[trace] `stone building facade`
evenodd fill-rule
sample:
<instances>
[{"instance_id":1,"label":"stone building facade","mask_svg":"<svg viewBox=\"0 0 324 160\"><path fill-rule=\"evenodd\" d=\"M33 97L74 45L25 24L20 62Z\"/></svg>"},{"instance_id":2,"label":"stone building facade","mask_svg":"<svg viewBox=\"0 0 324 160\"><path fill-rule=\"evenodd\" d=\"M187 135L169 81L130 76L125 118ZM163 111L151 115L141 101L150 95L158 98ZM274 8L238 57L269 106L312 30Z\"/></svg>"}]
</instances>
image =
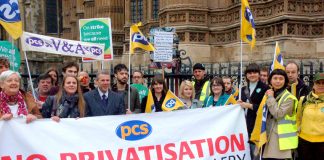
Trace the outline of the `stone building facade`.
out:
<instances>
[{"instance_id":1,"label":"stone building facade","mask_svg":"<svg viewBox=\"0 0 324 160\"><path fill-rule=\"evenodd\" d=\"M240 60L240 0L133 0L63 0L63 27L63 37L69 38L78 39L77 22L75 22L77 18L111 17L112 21L114 49L115 59L114 63L122 62L127 64L128 58L129 26L137 21L141 21L145 25L141 28L144 33L148 33L149 29L153 27L166 26L175 28L180 41L179 49L185 49L193 62L216 63L223 63ZM251 0L250 5L255 19L257 40L256 46L252 51L246 43L243 43L243 61L247 62L256 61L260 62L267 61L271 61L273 57L275 41L278 41L285 60L293 59L300 60L324 61L324 1L320 0L305 1L301 0ZM145 64L149 63L147 54L139 53L131 60L136 64ZM77 17L81 15L84 17Z\"/></svg>"},{"instance_id":2,"label":"stone building facade","mask_svg":"<svg viewBox=\"0 0 324 160\"><path fill-rule=\"evenodd\" d=\"M51 19L47 17L49 13L52 13L48 6L53 0L46 0L42 1L32 0L20 0L24 19L25 29L27 31L70 39L79 40L78 20L84 18L93 18L110 17L112 21L114 56L114 60L108 64L124 63L128 63L129 37L129 28L131 24L140 21L143 23L142 31L147 34L152 27L175 27L180 41L179 48L186 50L188 56L190 56L193 62L212 63L216 63L239 62L240 58L241 45L240 40L240 0L54 0L60 5L56 5L58 18L51 20L57 24L57 31L49 34L48 30ZM317 63L324 61L324 0L249 0L251 9L256 23L256 31L257 39L256 46L252 51L246 43L243 43L243 61L247 63L250 62L270 62L273 57L275 42L278 41L282 53L285 60L310 61ZM145 65L150 63L149 59L149 55L139 51L136 55L132 56L132 64L136 65L140 64ZM48 58L51 61L56 61L60 62L66 60L58 57ZM33 56L37 62L37 56Z\"/></svg>"}]
</instances>

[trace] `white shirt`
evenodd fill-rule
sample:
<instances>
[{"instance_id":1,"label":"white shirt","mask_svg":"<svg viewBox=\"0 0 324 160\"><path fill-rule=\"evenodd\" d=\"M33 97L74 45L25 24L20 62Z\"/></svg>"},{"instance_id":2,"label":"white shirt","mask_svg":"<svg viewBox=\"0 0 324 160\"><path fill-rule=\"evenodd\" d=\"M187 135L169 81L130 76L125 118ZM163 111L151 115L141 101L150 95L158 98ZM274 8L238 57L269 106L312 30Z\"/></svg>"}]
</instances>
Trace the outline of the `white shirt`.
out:
<instances>
[{"instance_id":1,"label":"white shirt","mask_svg":"<svg viewBox=\"0 0 324 160\"><path fill-rule=\"evenodd\" d=\"M12 115L13 115L14 118L17 118L18 116L18 104L13 104L15 105L9 105L10 110Z\"/></svg>"},{"instance_id":2,"label":"white shirt","mask_svg":"<svg viewBox=\"0 0 324 160\"><path fill-rule=\"evenodd\" d=\"M250 82L249 84L250 96L251 96L256 87L256 86L258 82Z\"/></svg>"},{"instance_id":3,"label":"white shirt","mask_svg":"<svg viewBox=\"0 0 324 160\"><path fill-rule=\"evenodd\" d=\"M12 105L8 105L10 109L11 113L13 116L13 118L21 117L25 117L25 115L22 115L18 116L18 106L19 108L18 104L19 103ZM26 104L25 102L25 106L28 106Z\"/></svg>"},{"instance_id":4,"label":"white shirt","mask_svg":"<svg viewBox=\"0 0 324 160\"><path fill-rule=\"evenodd\" d=\"M101 100L102 98L103 97L101 96L106 95L106 100L108 97L108 91L104 93L98 88L97 87Z\"/></svg>"}]
</instances>

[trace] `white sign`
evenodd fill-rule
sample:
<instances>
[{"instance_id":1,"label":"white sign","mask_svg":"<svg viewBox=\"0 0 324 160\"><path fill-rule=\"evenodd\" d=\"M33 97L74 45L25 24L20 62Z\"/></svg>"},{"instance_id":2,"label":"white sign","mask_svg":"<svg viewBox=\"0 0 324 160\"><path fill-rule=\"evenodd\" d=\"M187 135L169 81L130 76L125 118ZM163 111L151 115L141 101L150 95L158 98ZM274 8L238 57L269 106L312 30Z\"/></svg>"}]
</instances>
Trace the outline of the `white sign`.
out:
<instances>
[{"instance_id":1,"label":"white sign","mask_svg":"<svg viewBox=\"0 0 324 160\"><path fill-rule=\"evenodd\" d=\"M23 32L22 36L21 37L22 49L25 51L35 51L47 53L57 54L69 56L82 57L89 57L94 59L103 60L104 56L104 47L106 47L102 44L89 43L85 42L69 40L58 38L47 36L40 35L26 32Z\"/></svg>"},{"instance_id":2,"label":"white sign","mask_svg":"<svg viewBox=\"0 0 324 160\"><path fill-rule=\"evenodd\" d=\"M113 116L107 116L73 119L63 119L58 123L49 119L37 120L27 125L23 119L15 119L8 121L0 121L0 159L43 160L105 160L109 159L122 160L126 160L130 159L137 160L192 159L240 160L250 160L248 139L243 108L238 105L233 106L228 106L198 109L185 110L170 112Z\"/></svg>"},{"instance_id":3,"label":"white sign","mask_svg":"<svg viewBox=\"0 0 324 160\"><path fill-rule=\"evenodd\" d=\"M160 32L160 31L154 33L154 46L156 49L154 52L154 58L153 58L155 62L172 62L173 48L173 32Z\"/></svg>"}]
</instances>

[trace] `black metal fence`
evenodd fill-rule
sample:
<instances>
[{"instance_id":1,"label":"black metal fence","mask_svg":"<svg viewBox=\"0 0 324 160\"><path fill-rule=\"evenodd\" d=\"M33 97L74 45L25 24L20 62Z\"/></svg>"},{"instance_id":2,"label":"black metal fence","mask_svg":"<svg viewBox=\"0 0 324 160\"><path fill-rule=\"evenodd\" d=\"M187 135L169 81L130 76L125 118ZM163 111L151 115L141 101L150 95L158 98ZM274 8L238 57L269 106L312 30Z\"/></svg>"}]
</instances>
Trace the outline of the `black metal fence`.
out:
<instances>
[{"instance_id":1,"label":"black metal fence","mask_svg":"<svg viewBox=\"0 0 324 160\"><path fill-rule=\"evenodd\" d=\"M192 68L192 64L189 60L190 63L183 63L178 66L174 67L164 74L165 78L170 90L177 93L179 86L182 81L186 79L191 80L193 79ZM240 63L218 63L216 64L205 64L207 76L210 78L217 76L221 77L224 76L228 76L232 77L234 81L234 85L238 86L238 84L240 81ZM314 74L318 72L323 72L324 68L323 67L323 62L316 63L314 62L309 62L305 63L301 61L300 64L300 77L307 85L312 86L313 82ZM144 73L145 83L149 86L152 78L156 75L161 73L157 69L153 69L148 66L144 66L138 65L140 66L130 66L130 74L134 70L140 70ZM28 87L28 73L22 74L23 80L23 86L26 90ZM89 75L91 78L91 83L93 83L96 75L95 70L94 72L92 66ZM110 83L114 83L113 65L111 65L110 70L112 82ZM258 64L262 67L266 66L266 68L270 66L271 62ZM32 74L31 76L34 82L39 75L40 74ZM243 64L243 72L245 69L245 67L249 64ZM245 77L243 74L243 86L245 83ZM83 65L80 69L82 70Z\"/></svg>"}]
</instances>

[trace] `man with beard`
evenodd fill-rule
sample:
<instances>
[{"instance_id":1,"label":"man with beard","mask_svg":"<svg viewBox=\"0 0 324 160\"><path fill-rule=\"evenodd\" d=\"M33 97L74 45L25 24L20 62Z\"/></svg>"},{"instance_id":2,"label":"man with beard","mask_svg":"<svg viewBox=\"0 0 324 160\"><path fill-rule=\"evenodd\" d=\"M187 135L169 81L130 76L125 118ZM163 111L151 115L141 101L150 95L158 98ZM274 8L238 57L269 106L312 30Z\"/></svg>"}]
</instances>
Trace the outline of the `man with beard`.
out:
<instances>
[{"instance_id":1,"label":"man with beard","mask_svg":"<svg viewBox=\"0 0 324 160\"><path fill-rule=\"evenodd\" d=\"M37 105L40 111L42 110L42 105L46 100L49 95L50 95L50 91L52 87L53 83L53 81L52 77L48 74L43 74L39 76L37 80L38 80L38 86L35 90L35 94L37 101Z\"/></svg>"},{"instance_id":2,"label":"man with beard","mask_svg":"<svg viewBox=\"0 0 324 160\"><path fill-rule=\"evenodd\" d=\"M129 76L128 69L124 64L117 64L114 68L114 75L117 81L112 87L112 91L122 94L124 98L125 106L127 112L125 113L129 114L134 112L136 113L140 113L141 109L139 95L137 89L131 86L130 89L130 106L128 103L128 94L129 84L127 84Z\"/></svg>"},{"instance_id":3,"label":"man with beard","mask_svg":"<svg viewBox=\"0 0 324 160\"><path fill-rule=\"evenodd\" d=\"M204 65L200 63L196 63L193 67L193 74L195 78L193 82L193 83L195 90L195 99L197 99L202 102L209 96L210 92L210 83L209 79L206 75L205 71L205 67Z\"/></svg>"}]
</instances>

